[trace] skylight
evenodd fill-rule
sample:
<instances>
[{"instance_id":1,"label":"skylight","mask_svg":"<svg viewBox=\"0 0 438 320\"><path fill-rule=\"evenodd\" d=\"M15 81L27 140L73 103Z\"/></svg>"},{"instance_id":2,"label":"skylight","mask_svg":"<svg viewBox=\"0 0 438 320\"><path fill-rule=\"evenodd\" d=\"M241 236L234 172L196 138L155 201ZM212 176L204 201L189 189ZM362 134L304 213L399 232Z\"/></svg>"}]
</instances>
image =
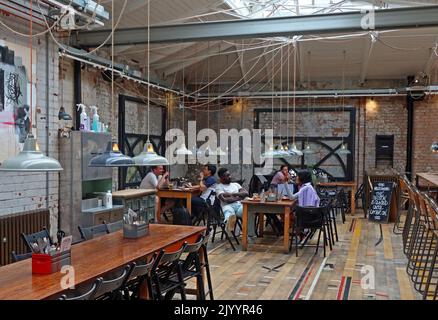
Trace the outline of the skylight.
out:
<instances>
[{"instance_id":1,"label":"skylight","mask_svg":"<svg viewBox=\"0 0 438 320\"><path fill-rule=\"evenodd\" d=\"M236 13L243 18L262 18L286 16L336 13L356 11L376 9L401 7L400 2L392 4L388 4L392 1L375 1L371 0L367 1L353 0L348 1L344 0L223 0L232 8L234 8Z\"/></svg>"}]
</instances>

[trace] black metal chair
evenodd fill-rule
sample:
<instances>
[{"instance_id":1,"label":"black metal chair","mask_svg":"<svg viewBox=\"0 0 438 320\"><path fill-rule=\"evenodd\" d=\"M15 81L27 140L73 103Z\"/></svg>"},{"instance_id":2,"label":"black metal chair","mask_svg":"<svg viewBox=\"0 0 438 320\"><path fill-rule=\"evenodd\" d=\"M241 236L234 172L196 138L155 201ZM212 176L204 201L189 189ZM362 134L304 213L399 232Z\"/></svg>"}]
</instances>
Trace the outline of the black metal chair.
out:
<instances>
[{"instance_id":1,"label":"black metal chair","mask_svg":"<svg viewBox=\"0 0 438 320\"><path fill-rule=\"evenodd\" d=\"M112 233L121 230L123 227L123 220L119 220L119 221L111 223L107 223L105 220L103 223L106 224L108 231L108 233Z\"/></svg>"},{"instance_id":2,"label":"black metal chair","mask_svg":"<svg viewBox=\"0 0 438 320\"><path fill-rule=\"evenodd\" d=\"M236 250L230 238L226 229L226 223L225 219L220 202L220 201L213 190L208 197L206 202L208 209L207 229L212 228L213 232L212 238L212 242L214 242L218 226L220 228L221 236L222 240L224 236L230 244L234 252ZM230 231L238 246L239 242L234 232L235 231Z\"/></svg>"},{"instance_id":3,"label":"black metal chair","mask_svg":"<svg viewBox=\"0 0 438 320\"><path fill-rule=\"evenodd\" d=\"M37 244L37 239L47 238L51 246L53 243L48 230L44 227L43 226L43 230L32 234L27 234L21 233L21 235L30 252L33 252L33 244Z\"/></svg>"},{"instance_id":4,"label":"black metal chair","mask_svg":"<svg viewBox=\"0 0 438 320\"><path fill-rule=\"evenodd\" d=\"M110 233L106 224L104 223L96 226L86 227L84 227L78 226L79 231L82 239L85 240L90 240L97 237L101 236L105 234L109 234Z\"/></svg>"},{"instance_id":5,"label":"black metal chair","mask_svg":"<svg viewBox=\"0 0 438 320\"><path fill-rule=\"evenodd\" d=\"M74 295L66 294L61 295L58 299L59 300L92 300L95 295L96 291L98 290L102 283L103 279L99 276L94 282L90 289L84 293L80 293L78 290L74 290L75 294Z\"/></svg>"},{"instance_id":6,"label":"black metal chair","mask_svg":"<svg viewBox=\"0 0 438 320\"><path fill-rule=\"evenodd\" d=\"M289 247L290 252L292 248L292 238L295 237L296 256L298 257L298 238L297 234L304 229L311 229L311 234L306 238L308 239L312 237L315 231L319 230L318 239L316 246L316 250L315 254L318 252L321 234L322 232L323 236L324 258L326 255L326 249L327 239L324 219L325 221L324 215L326 208L324 207L304 207L296 206L295 217L293 224L290 244ZM301 245L304 247L305 243Z\"/></svg>"},{"instance_id":7,"label":"black metal chair","mask_svg":"<svg viewBox=\"0 0 438 320\"><path fill-rule=\"evenodd\" d=\"M205 300L206 295L205 294L204 284L202 274L202 267L200 254L201 248L204 242L204 237L201 235L197 242L193 244L186 244L183 254L187 256L183 259L180 259L181 267L182 271L182 275L184 282L187 282L189 279L196 278L197 287L199 291L198 291L196 295L198 300Z\"/></svg>"},{"instance_id":8,"label":"black metal chair","mask_svg":"<svg viewBox=\"0 0 438 320\"><path fill-rule=\"evenodd\" d=\"M114 278L108 279L103 278L101 285L97 288L93 298L96 300L121 300L123 296L122 290L129 276L132 269L132 265L126 265L122 270L120 274Z\"/></svg>"},{"instance_id":9,"label":"black metal chair","mask_svg":"<svg viewBox=\"0 0 438 320\"><path fill-rule=\"evenodd\" d=\"M179 291L182 300L186 300L185 287L185 283L183 279L182 268L180 262L180 258L186 246L185 242L177 252L166 253L164 250L161 250L154 262L150 272L152 288L151 292L153 300L171 300L176 292Z\"/></svg>"},{"instance_id":10,"label":"black metal chair","mask_svg":"<svg viewBox=\"0 0 438 320\"><path fill-rule=\"evenodd\" d=\"M156 253L151 260L145 264L140 264L133 262L131 266L131 271L122 289L121 288L123 299L126 300L140 300L140 290L142 285L146 282L147 287L150 294L152 294L152 287L150 275L150 272L157 256Z\"/></svg>"},{"instance_id":11,"label":"black metal chair","mask_svg":"<svg viewBox=\"0 0 438 320\"><path fill-rule=\"evenodd\" d=\"M16 262L24 260L32 257L32 252L30 252L22 254L17 254L14 250L13 252L12 250L11 255L12 262Z\"/></svg>"}]
</instances>

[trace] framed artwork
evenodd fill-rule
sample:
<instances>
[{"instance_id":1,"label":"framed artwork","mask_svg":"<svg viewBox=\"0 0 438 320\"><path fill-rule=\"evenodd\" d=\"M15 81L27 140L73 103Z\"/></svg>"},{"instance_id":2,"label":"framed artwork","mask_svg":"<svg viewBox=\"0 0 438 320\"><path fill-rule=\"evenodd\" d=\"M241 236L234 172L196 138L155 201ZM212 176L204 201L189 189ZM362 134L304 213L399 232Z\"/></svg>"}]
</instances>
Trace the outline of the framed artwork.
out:
<instances>
[{"instance_id":1,"label":"framed artwork","mask_svg":"<svg viewBox=\"0 0 438 320\"><path fill-rule=\"evenodd\" d=\"M5 41L0 41L0 134L2 138L0 146L0 162L19 153L27 136L31 131L31 124L35 124L36 86L35 87L36 79L36 53L33 49L32 56L32 67L30 64L30 48ZM30 72L32 72L33 83L30 84ZM31 85L33 92L31 102L30 93Z\"/></svg>"}]
</instances>

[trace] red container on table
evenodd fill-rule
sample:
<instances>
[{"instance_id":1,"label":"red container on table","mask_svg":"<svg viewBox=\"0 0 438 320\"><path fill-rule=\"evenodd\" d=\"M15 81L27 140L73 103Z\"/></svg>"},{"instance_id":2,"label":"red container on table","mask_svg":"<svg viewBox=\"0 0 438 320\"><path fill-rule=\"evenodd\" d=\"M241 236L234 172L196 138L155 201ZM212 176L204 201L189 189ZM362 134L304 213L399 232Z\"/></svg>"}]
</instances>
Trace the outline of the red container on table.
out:
<instances>
[{"instance_id":1,"label":"red container on table","mask_svg":"<svg viewBox=\"0 0 438 320\"><path fill-rule=\"evenodd\" d=\"M40 254L32 253L32 273L37 274L48 274L60 271L63 265L71 265L71 249L66 251L57 253L53 255L45 254Z\"/></svg>"}]
</instances>

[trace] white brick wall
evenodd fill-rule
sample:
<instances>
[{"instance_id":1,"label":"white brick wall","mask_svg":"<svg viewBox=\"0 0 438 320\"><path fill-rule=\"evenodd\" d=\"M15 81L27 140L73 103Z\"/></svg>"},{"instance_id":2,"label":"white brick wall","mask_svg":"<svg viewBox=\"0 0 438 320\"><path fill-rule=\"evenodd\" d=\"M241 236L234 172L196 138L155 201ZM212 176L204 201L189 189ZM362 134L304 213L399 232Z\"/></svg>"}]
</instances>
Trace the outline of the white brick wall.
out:
<instances>
[{"instance_id":1,"label":"white brick wall","mask_svg":"<svg viewBox=\"0 0 438 320\"><path fill-rule=\"evenodd\" d=\"M52 41L49 41L49 51L46 50L46 38L43 36L33 40L33 46L37 54L36 65L36 91L33 93L36 97L36 120L34 125L40 147L44 153L47 149L47 144L46 140L47 134L46 121L46 117L49 117L49 153L51 157L58 158L58 138L57 134L58 126L58 57L57 50ZM45 173L12 173L0 172L0 215L8 214L43 208L47 208L47 196L49 199L48 204L51 214L51 230L52 234L56 232L57 227L58 205L58 197L59 173L48 173L49 181L47 185ZM0 32L1 39L24 46L28 47L28 39L24 37L11 33L3 28ZM28 32L26 24L21 21L2 16L3 21L16 30L24 33ZM46 86L47 81L49 81L49 102L50 110L47 111ZM49 57L49 79L46 78L46 60L47 54Z\"/></svg>"}]
</instances>

